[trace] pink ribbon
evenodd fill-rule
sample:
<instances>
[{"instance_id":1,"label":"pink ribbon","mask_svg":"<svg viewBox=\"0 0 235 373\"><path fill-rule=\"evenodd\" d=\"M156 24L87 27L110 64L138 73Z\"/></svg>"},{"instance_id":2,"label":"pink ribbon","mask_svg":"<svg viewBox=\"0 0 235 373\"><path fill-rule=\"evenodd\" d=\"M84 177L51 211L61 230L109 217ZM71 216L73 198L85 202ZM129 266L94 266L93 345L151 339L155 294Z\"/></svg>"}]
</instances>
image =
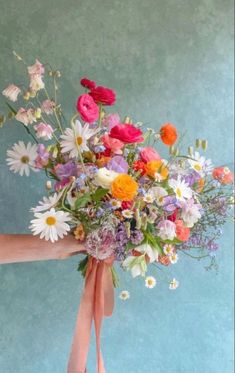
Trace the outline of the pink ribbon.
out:
<instances>
[{"instance_id":1,"label":"pink ribbon","mask_svg":"<svg viewBox=\"0 0 235 373\"><path fill-rule=\"evenodd\" d=\"M85 285L79 309L68 367L67 373L86 373L86 365L89 347L92 322L94 319L96 338L97 366L97 373L105 373L104 363L102 358L100 338L102 322L103 317L112 315L114 304L114 292L111 269L114 259L111 257L104 261L98 261L94 258L89 257L85 281ZM40 238L27 235L0 235L0 264L7 263L21 262L54 259L63 259L79 253L85 253L84 247L78 244L71 235L62 240L53 244L39 239Z\"/></svg>"}]
</instances>

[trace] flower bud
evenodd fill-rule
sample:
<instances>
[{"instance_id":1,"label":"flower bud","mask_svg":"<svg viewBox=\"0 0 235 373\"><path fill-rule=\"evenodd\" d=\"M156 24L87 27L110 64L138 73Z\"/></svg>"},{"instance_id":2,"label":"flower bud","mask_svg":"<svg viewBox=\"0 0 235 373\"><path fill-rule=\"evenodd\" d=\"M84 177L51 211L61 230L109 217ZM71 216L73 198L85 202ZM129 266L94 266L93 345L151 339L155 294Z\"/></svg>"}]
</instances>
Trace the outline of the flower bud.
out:
<instances>
[{"instance_id":1,"label":"flower bud","mask_svg":"<svg viewBox=\"0 0 235 373\"><path fill-rule=\"evenodd\" d=\"M193 150L194 152L193 146L189 146L188 149L188 153L192 158L193 154Z\"/></svg>"},{"instance_id":2,"label":"flower bud","mask_svg":"<svg viewBox=\"0 0 235 373\"><path fill-rule=\"evenodd\" d=\"M206 140L202 140L202 141L201 145L203 150L206 151L208 145L208 141Z\"/></svg>"},{"instance_id":3,"label":"flower bud","mask_svg":"<svg viewBox=\"0 0 235 373\"><path fill-rule=\"evenodd\" d=\"M47 180L46 183L46 188L47 190L51 190L52 188L52 184L50 180Z\"/></svg>"},{"instance_id":4,"label":"flower bud","mask_svg":"<svg viewBox=\"0 0 235 373\"><path fill-rule=\"evenodd\" d=\"M196 139L196 143L195 141L196 148L199 148L201 145L201 141L203 140L199 139Z\"/></svg>"}]
</instances>

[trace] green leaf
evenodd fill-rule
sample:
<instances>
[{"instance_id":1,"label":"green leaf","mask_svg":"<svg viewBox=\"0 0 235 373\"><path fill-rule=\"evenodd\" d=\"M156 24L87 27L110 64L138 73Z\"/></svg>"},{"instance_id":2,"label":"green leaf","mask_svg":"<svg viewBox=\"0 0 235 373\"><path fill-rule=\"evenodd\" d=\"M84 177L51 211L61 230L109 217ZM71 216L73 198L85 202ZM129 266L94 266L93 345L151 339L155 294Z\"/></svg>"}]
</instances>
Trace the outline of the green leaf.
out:
<instances>
[{"instance_id":1,"label":"green leaf","mask_svg":"<svg viewBox=\"0 0 235 373\"><path fill-rule=\"evenodd\" d=\"M101 200L109 191L110 190L106 189L99 187L91 197L93 201L98 202L102 201Z\"/></svg>"},{"instance_id":2,"label":"green leaf","mask_svg":"<svg viewBox=\"0 0 235 373\"><path fill-rule=\"evenodd\" d=\"M153 236L153 234L149 232L144 232L145 237L147 241L153 248L157 250L160 255L164 254L163 253L163 250L161 246L160 247L159 242L157 237Z\"/></svg>"},{"instance_id":3,"label":"green leaf","mask_svg":"<svg viewBox=\"0 0 235 373\"><path fill-rule=\"evenodd\" d=\"M79 262L77 270L81 272L82 276L85 277L87 267L88 263L88 256L87 256Z\"/></svg>"},{"instance_id":4,"label":"green leaf","mask_svg":"<svg viewBox=\"0 0 235 373\"><path fill-rule=\"evenodd\" d=\"M82 196L77 198L76 202L75 203L75 208L78 209L86 206L88 202L91 202L91 197L89 193L87 193Z\"/></svg>"}]
</instances>

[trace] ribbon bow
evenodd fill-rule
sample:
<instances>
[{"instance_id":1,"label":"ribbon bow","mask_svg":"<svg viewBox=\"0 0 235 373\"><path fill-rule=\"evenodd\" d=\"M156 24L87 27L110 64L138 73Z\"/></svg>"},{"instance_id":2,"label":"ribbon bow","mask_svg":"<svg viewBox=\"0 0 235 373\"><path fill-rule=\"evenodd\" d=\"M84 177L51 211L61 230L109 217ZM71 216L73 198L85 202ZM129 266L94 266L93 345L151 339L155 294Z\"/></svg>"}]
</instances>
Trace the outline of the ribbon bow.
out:
<instances>
[{"instance_id":1,"label":"ribbon bow","mask_svg":"<svg viewBox=\"0 0 235 373\"><path fill-rule=\"evenodd\" d=\"M105 373L104 365L101 352L100 336L103 316L112 316L114 304L114 292L111 269L114 260L113 256L101 262L90 256L88 263L85 280L85 285L79 309L71 351L68 366L67 373L86 373L86 365L89 346L92 322L94 319L96 338L97 366L97 373ZM38 239L40 238L27 235L0 235L0 264L7 263L34 261L53 259L63 259L81 253L85 253L85 249L82 245L78 245L75 239L70 236L54 244Z\"/></svg>"}]
</instances>

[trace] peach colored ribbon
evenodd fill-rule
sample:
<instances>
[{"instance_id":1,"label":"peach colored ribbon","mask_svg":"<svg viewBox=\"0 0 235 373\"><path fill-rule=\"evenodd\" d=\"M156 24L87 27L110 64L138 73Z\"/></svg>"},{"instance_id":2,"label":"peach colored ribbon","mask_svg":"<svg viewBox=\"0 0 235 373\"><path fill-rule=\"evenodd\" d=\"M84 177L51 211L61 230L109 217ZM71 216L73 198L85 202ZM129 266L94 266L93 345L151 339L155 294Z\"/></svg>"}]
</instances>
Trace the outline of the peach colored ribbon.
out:
<instances>
[{"instance_id":1,"label":"peach colored ribbon","mask_svg":"<svg viewBox=\"0 0 235 373\"><path fill-rule=\"evenodd\" d=\"M113 261L113 257L103 261L98 261L94 258L89 258L85 281L85 286L80 305L77 320L68 367L67 373L86 373L86 364L89 346L92 322L94 319L96 338L97 364L97 373L105 373L104 365L101 353L100 340L100 336L103 316L112 316L114 304L114 291L112 279L111 268ZM0 235L0 264L55 259L63 259L81 253L85 253L84 247L78 244L72 236L68 236L54 244L41 240L37 237L29 235Z\"/></svg>"}]
</instances>

